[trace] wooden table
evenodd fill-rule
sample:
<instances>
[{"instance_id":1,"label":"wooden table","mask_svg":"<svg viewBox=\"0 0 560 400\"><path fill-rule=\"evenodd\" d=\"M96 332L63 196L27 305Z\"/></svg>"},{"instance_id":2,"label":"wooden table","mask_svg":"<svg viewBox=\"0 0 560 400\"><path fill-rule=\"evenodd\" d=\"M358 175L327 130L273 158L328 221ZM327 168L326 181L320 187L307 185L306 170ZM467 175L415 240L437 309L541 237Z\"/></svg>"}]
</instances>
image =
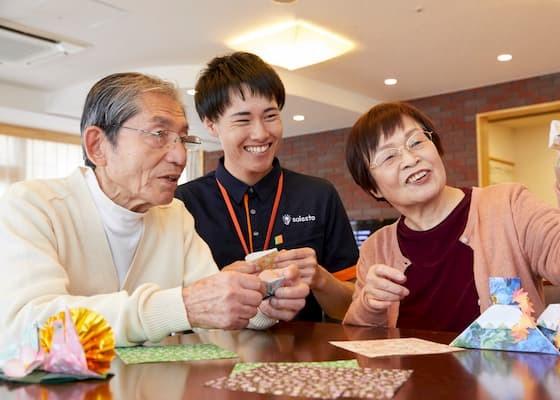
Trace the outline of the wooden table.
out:
<instances>
[{"instance_id":1,"label":"wooden table","mask_svg":"<svg viewBox=\"0 0 560 400\"><path fill-rule=\"evenodd\" d=\"M472 350L438 355L398 356L369 359L330 345L329 340L357 340L408 337L416 337L447 344L456 336L451 333L398 329L364 328L325 323L292 322L280 324L266 332L248 331L205 331L201 333L171 337L164 343L213 343L237 353L242 361L321 361L357 358L361 367L413 369L413 375L397 393L395 399L547 399L560 398L560 357L538 354ZM236 359L177 363L125 365L117 358L113 364L114 377L108 381L58 385L21 387L0 385L0 399L15 398L24 399L22 391L27 391L29 398L114 399L163 399L167 400L190 399L250 399L267 398L267 396L207 388L202 385L208 380L228 375L236 361Z\"/></svg>"}]
</instances>

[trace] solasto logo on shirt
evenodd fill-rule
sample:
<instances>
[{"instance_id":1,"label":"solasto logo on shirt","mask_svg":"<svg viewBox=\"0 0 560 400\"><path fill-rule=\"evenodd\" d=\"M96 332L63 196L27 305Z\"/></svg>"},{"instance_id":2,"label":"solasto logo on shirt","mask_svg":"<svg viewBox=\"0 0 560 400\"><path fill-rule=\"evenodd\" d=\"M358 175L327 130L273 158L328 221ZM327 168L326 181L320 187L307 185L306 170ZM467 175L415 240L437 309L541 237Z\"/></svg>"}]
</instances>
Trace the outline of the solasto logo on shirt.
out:
<instances>
[{"instance_id":1,"label":"solasto logo on shirt","mask_svg":"<svg viewBox=\"0 0 560 400\"><path fill-rule=\"evenodd\" d=\"M312 222L316 220L316 216L308 214L307 216L303 216L299 215L296 217L292 217L292 216L288 214L283 214L282 219L283 223L287 226L291 223L297 223Z\"/></svg>"}]
</instances>

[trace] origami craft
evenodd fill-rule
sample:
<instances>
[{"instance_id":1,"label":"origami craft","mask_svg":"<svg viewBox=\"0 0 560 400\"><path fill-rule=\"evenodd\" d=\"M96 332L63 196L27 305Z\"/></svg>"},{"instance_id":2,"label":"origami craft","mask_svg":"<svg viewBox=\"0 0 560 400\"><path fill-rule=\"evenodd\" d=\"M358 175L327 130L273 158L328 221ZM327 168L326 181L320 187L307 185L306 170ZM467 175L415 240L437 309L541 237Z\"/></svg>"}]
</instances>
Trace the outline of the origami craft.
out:
<instances>
[{"instance_id":1,"label":"origami craft","mask_svg":"<svg viewBox=\"0 0 560 400\"><path fill-rule=\"evenodd\" d=\"M115 341L111 328L100 314L85 308L76 308L63 311L49 318L37 334L39 346L32 346L28 340L19 345L14 357L9 359L2 363L2 379L24 382L32 382L27 378L37 369L54 374L56 379L69 380L81 380L85 378L105 378L115 355L114 349ZM42 381L49 378L48 374L35 373L34 377Z\"/></svg>"},{"instance_id":2,"label":"origami craft","mask_svg":"<svg viewBox=\"0 0 560 400\"><path fill-rule=\"evenodd\" d=\"M554 324L545 311L539 320L541 325L549 326L550 331L546 335L539 329L533 315L534 311L528 295L521 287L520 278L506 278L492 277L489 282L491 298L493 304L456 338L452 341L451 346L477 349L500 350L556 354L560 354L553 341L548 339L547 335L552 338L556 337L556 331L558 327L558 319ZM548 314L552 317L552 313Z\"/></svg>"},{"instance_id":3,"label":"origami craft","mask_svg":"<svg viewBox=\"0 0 560 400\"><path fill-rule=\"evenodd\" d=\"M262 270L266 269L273 268L275 259L279 251L275 248L266 250L254 252L249 254L245 257L245 261L256 264Z\"/></svg>"}]
</instances>

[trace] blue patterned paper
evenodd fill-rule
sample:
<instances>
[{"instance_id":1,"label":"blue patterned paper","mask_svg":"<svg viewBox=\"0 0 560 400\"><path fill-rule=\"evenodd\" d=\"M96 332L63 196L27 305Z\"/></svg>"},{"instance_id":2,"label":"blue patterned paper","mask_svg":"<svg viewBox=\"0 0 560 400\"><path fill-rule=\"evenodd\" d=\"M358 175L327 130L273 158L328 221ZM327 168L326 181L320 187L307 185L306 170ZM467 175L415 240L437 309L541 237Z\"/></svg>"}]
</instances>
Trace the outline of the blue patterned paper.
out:
<instances>
[{"instance_id":1,"label":"blue patterned paper","mask_svg":"<svg viewBox=\"0 0 560 400\"><path fill-rule=\"evenodd\" d=\"M520 278L516 277L512 278L496 277L489 277L489 283L490 295L492 300L492 304L498 304L509 305L516 304L513 300L513 293L521 288L521 282Z\"/></svg>"},{"instance_id":2,"label":"blue patterned paper","mask_svg":"<svg viewBox=\"0 0 560 400\"><path fill-rule=\"evenodd\" d=\"M533 352L551 354L559 354L558 351L550 341L537 329L528 329L528 338L519 342L515 342L510 329L501 328L495 329L489 329L483 328L475 321L450 344L452 346L475 349L499 350L525 352Z\"/></svg>"}]
</instances>

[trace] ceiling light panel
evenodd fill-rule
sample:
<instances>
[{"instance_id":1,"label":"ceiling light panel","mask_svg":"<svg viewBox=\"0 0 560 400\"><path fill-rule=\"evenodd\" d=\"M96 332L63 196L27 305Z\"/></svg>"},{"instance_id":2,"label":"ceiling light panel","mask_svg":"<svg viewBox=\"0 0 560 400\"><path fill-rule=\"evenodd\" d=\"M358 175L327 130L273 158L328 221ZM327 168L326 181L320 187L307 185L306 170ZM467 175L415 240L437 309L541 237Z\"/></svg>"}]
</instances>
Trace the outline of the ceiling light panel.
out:
<instances>
[{"instance_id":1,"label":"ceiling light panel","mask_svg":"<svg viewBox=\"0 0 560 400\"><path fill-rule=\"evenodd\" d=\"M226 43L233 49L255 53L268 63L292 70L315 64L340 56L355 47L354 43L339 35L307 22L298 20L294 20L251 32L233 39Z\"/></svg>"}]
</instances>

